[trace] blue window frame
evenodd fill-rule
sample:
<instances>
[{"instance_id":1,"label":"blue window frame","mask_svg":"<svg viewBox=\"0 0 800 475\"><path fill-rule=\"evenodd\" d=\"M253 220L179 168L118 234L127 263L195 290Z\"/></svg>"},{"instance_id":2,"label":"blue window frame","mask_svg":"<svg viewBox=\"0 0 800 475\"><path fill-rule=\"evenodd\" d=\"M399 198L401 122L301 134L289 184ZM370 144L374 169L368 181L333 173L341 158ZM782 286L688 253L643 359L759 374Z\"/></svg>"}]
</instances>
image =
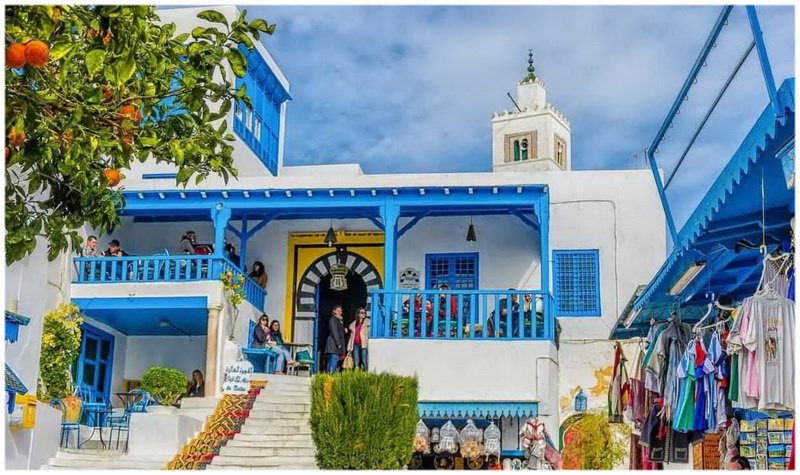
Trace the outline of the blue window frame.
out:
<instances>
[{"instance_id":1,"label":"blue window frame","mask_svg":"<svg viewBox=\"0 0 800 475\"><path fill-rule=\"evenodd\" d=\"M478 272L479 268L478 253L447 253L445 254L426 254L426 288L431 289L437 288L440 284L445 283L453 290L463 289L470 290L478 289Z\"/></svg>"},{"instance_id":2,"label":"blue window frame","mask_svg":"<svg viewBox=\"0 0 800 475\"><path fill-rule=\"evenodd\" d=\"M90 402L110 401L110 395L114 353L114 336L88 324L83 324L82 329L82 339L81 350L76 367L75 385L83 384L88 388L93 400Z\"/></svg>"},{"instance_id":3,"label":"blue window frame","mask_svg":"<svg viewBox=\"0 0 800 475\"><path fill-rule=\"evenodd\" d=\"M557 315L566 317L573 316L601 316L600 295L599 250L593 250L561 250L553 251L553 260L554 290L556 302Z\"/></svg>"},{"instance_id":4,"label":"blue window frame","mask_svg":"<svg viewBox=\"0 0 800 475\"><path fill-rule=\"evenodd\" d=\"M281 105L291 97L265 61L256 50L250 51L241 44L240 49L247 59L247 75L243 78L236 78L236 89L245 84L247 94L252 104L252 109L241 101L237 101L233 121L234 131L249 147L253 151L272 174L277 176Z\"/></svg>"}]
</instances>

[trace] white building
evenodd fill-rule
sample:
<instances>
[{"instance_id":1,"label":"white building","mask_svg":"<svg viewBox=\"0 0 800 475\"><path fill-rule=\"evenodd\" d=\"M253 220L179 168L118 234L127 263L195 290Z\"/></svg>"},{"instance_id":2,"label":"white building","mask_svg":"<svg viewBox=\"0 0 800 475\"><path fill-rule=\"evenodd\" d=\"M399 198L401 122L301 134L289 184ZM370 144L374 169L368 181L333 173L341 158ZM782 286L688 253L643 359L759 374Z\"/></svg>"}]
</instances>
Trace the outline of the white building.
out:
<instances>
[{"instance_id":1,"label":"white building","mask_svg":"<svg viewBox=\"0 0 800 475\"><path fill-rule=\"evenodd\" d=\"M36 254L6 269L7 308L32 318L19 343L6 349L6 357L29 388L36 388L41 317L59 301L72 300L87 315L84 339L112 349L103 355L82 355L78 375L96 394L112 402L113 394L134 385L150 365L176 367L188 375L196 368L207 374L207 391L220 392L225 343L230 332L246 347L251 323L263 312L280 322L288 341L312 344L319 359L332 305L343 304L349 320L357 306L366 306L372 320L368 369L418 376L421 412L426 416L503 415L504 449L517 449L517 416L539 415L553 435L570 411L578 385L584 389L591 407L604 407L613 349L606 337L636 286L649 279L665 256L665 222L649 170L574 170L570 123L547 99L545 86L532 70L517 86L515 110L492 115L492 173L364 175L358 164L286 167L283 163L283 140L290 85L264 47L259 42L248 58L248 93L254 100L254 110L236 106L227 119L237 136L235 162L241 176L226 186L216 177L182 190L175 187L174 168L149 162L123 173L127 203L122 226L98 240L103 247L114 238L132 258L60 258L46 265L41 243ZM218 278L222 269L240 270L222 253L224 239L238 248L242 265L262 261L270 278L265 292L248 278L247 298L235 327ZM38 467L39 455L22 445L21 434L6 432L8 468ZM195 230L200 241L214 245L215 252L206 256L173 256L184 231ZM198 25L195 10L161 10L162 20L175 22L180 33ZM330 269L337 259L348 268L347 290L331 290ZM418 293L431 302L430 320L401 304ZM513 305L510 319L500 315L509 298L524 302L526 294L533 297L533 310ZM325 243L328 228L335 230L335 247ZM471 226L478 238L472 243L465 239ZM234 7L220 8L231 19L236 13ZM560 342L556 343L556 318L561 325ZM44 284L41 269L49 269ZM444 282L451 290L436 290ZM454 298L440 300L443 291Z\"/></svg>"}]
</instances>

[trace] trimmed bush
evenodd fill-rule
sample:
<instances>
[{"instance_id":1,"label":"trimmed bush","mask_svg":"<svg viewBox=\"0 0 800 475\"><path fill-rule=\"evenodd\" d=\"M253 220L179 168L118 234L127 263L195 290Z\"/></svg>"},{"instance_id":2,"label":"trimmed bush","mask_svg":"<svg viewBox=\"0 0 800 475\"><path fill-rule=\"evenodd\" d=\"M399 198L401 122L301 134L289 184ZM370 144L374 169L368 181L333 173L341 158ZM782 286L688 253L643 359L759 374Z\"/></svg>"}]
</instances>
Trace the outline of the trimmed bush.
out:
<instances>
[{"instance_id":1,"label":"trimmed bush","mask_svg":"<svg viewBox=\"0 0 800 475\"><path fill-rule=\"evenodd\" d=\"M402 469L411 458L416 423L418 419L417 405L418 385L416 378L398 376L385 373L379 374L361 371L348 371L337 375L317 374L312 383L312 404L310 420L313 438L317 451L317 464L320 469L333 470L365 469L372 470Z\"/></svg>"},{"instance_id":2,"label":"trimmed bush","mask_svg":"<svg viewBox=\"0 0 800 475\"><path fill-rule=\"evenodd\" d=\"M142 389L148 391L153 398L160 404L165 406L174 405L187 390L188 382L184 374L178 369L153 366L148 369L142 377L141 384Z\"/></svg>"}]
</instances>

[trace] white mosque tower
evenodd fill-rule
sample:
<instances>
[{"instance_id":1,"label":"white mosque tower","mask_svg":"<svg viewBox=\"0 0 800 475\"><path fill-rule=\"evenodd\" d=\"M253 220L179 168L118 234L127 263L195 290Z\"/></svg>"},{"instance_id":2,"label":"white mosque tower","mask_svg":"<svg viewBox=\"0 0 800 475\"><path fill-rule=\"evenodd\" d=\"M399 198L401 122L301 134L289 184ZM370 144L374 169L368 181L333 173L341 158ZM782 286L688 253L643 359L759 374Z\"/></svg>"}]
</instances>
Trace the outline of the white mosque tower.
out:
<instances>
[{"instance_id":1,"label":"white mosque tower","mask_svg":"<svg viewBox=\"0 0 800 475\"><path fill-rule=\"evenodd\" d=\"M492 123L493 151L493 170L507 172L562 171L571 169L571 132L570 123L565 116L552 105L547 103L545 85L534 73L532 50L529 50L527 76L517 84L514 109L493 114Z\"/></svg>"}]
</instances>

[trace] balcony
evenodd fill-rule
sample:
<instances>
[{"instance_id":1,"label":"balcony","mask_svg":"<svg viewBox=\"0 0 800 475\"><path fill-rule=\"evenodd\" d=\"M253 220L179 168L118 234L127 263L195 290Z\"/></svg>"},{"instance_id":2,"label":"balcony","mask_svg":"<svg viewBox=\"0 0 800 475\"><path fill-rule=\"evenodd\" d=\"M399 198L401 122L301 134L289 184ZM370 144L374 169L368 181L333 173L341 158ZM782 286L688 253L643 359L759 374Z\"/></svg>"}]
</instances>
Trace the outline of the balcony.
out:
<instances>
[{"instance_id":1,"label":"balcony","mask_svg":"<svg viewBox=\"0 0 800 475\"><path fill-rule=\"evenodd\" d=\"M178 256L162 255L153 255L149 256L103 257L74 257L75 271L74 284L101 284L138 283L216 281L226 271L231 270L235 276L244 275L244 291L246 300L259 310L263 311L267 292L225 257L209 255L182 255Z\"/></svg>"},{"instance_id":2,"label":"balcony","mask_svg":"<svg viewBox=\"0 0 800 475\"><path fill-rule=\"evenodd\" d=\"M487 341L504 340L534 341L539 340L554 341L553 295L539 290L414 290L381 289L372 291L370 295L372 320L371 335L372 339L470 340Z\"/></svg>"}]
</instances>

